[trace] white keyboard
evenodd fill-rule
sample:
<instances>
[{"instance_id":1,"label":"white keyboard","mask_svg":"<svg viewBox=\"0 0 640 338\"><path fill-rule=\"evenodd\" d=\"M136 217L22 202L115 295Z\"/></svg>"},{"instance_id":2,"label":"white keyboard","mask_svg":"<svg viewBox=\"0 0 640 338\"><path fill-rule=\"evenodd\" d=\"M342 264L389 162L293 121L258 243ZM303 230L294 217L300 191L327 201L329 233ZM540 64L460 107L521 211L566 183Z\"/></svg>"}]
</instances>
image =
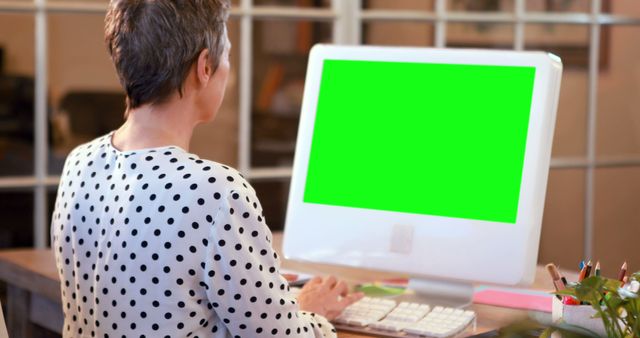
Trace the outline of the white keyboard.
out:
<instances>
[{"instance_id":1,"label":"white keyboard","mask_svg":"<svg viewBox=\"0 0 640 338\"><path fill-rule=\"evenodd\" d=\"M432 337L452 337L465 330L472 322L475 330L475 315L473 311L437 306L432 309L429 305L423 304L403 302L399 304L392 300L366 297L346 308L340 316L335 319L337 326L344 329L362 332L366 332L393 337L425 336Z\"/></svg>"}]
</instances>

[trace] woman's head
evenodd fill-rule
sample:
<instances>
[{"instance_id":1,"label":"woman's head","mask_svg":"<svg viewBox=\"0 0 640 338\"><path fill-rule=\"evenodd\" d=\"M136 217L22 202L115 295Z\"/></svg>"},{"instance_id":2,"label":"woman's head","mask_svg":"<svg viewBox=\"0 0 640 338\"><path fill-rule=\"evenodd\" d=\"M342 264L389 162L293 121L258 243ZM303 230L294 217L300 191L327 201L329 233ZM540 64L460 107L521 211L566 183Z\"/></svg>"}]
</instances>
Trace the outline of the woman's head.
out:
<instances>
[{"instance_id":1,"label":"woman's head","mask_svg":"<svg viewBox=\"0 0 640 338\"><path fill-rule=\"evenodd\" d=\"M105 20L105 42L127 96L127 111L148 104L162 103L176 93L182 96L186 78L194 65L202 55L207 55L209 66L215 72L223 61L228 68L225 58L225 50L228 46L226 27L229 7L228 0L111 0Z\"/></svg>"}]
</instances>

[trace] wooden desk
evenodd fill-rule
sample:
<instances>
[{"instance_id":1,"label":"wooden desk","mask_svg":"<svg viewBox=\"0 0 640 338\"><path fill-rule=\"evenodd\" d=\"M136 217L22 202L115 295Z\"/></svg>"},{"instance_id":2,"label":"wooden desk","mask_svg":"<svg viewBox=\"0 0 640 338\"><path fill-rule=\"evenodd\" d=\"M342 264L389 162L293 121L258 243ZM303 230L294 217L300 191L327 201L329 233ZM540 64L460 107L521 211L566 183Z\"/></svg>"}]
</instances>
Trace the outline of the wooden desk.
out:
<instances>
[{"instance_id":1,"label":"wooden desk","mask_svg":"<svg viewBox=\"0 0 640 338\"><path fill-rule=\"evenodd\" d=\"M60 286L53 253L49 250L41 250L24 249L0 252L0 280L7 283L7 304L6 322L11 337L22 337L29 338L34 336L34 330L32 324L37 324L52 331L61 332L63 321L60 293Z\"/></svg>"},{"instance_id":2,"label":"wooden desk","mask_svg":"<svg viewBox=\"0 0 640 338\"><path fill-rule=\"evenodd\" d=\"M49 250L43 250L24 249L0 252L0 279L8 283L7 302L7 326L12 337L19 337L28 338L33 336L33 323L56 332L61 332L63 321L61 307L59 281L56 270L53 252ZM398 276L393 274L375 272L317 264L308 264L283 260L283 268L319 275L332 274L344 279L352 285L359 283ZM478 328L476 333L492 330L528 316L528 311L517 310L474 304L472 309L478 313ZM538 271L534 286L540 289L551 290L553 286L541 267ZM281 247L281 234L274 234L274 246L278 251ZM360 334L340 332L339 336L347 338L366 337Z\"/></svg>"}]
</instances>

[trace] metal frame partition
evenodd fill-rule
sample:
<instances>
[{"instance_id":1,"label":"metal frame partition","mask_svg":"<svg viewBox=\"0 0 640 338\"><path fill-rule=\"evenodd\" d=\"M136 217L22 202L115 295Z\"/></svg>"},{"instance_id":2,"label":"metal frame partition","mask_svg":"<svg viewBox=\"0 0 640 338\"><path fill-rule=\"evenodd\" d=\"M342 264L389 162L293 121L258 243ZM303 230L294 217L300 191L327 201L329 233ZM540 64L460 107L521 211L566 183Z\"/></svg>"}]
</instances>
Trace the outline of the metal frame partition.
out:
<instances>
[{"instance_id":1,"label":"metal frame partition","mask_svg":"<svg viewBox=\"0 0 640 338\"><path fill-rule=\"evenodd\" d=\"M253 28L255 19L324 21L333 23L333 42L341 44L361 44L362 24L373 22L396 21L426 22L434 24L434 47L445 47L447 39L447 24L460 22L512 24L514 31L513 50L523 50L525 43L525 25L531 23L547 23L584 25L590 28L586 146L585 157L572 158L552 158L551 168L577 168L586 170L585 189L584 257L590 257L593 250L593 222L595 168L606 167L640 166L640 157L596 158L596 129L598 73L601 26L606 25L640 25L640 18L630 18L601 12L602 0L592 0L590 13L554 13L526 12L525 0L514 0L514 11L509 13L495 12L448 12L446 0L435 0L434 12L403 10L362 9L362 0L332 0L329 8L308 8L256 6L252 0L240 0L239 7L232 7L231 16L240 20L239 99L238 168L253 180L287 179L291 174L291 168L256 168L251 165L252 94L251 89L253 50ZM101 13L106 11L106 3L67 2L33 1L0 1L0 13L13 12L32 13L35 17L35 146L34 159L35 169L32 176L0 177L0 189L33 188L34 196L34 246L40 248L48 246L47 188L56 186L60 177L47 175L47 80L48 68L47 19L48 13Z\"/></svg>"}]
</instances>

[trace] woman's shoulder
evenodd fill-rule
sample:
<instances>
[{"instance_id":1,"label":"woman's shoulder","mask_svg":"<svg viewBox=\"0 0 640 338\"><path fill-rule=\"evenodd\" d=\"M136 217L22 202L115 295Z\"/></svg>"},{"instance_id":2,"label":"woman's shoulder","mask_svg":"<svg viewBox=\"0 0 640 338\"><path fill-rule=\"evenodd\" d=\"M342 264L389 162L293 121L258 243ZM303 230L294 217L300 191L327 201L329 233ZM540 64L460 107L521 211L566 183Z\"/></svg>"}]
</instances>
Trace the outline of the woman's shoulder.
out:
<instances>
[{"instance_id":1,"label":"woman's shoulder","mask_svg":"<svg viewBox=\"0 0 640 338\"><path fill-rule=\"evenodd\" d=\"M108 141L110 134L106 134L98 137L94 139L80 144L74 147L69 153L68 157L77 157L81 155L81 154L85 154L89 152L97 152L101 150L106 151L107 149Z\"/></svg>"},{"instance_id":2,"label":"woman's shoulder","mask_svg":"<svg viewBox=\"0 0 640 338\"><path fill-rule=\"evenodd\" d=\"M65 165L66 167L72 164L72 161L75 166L86 160L89 161L97 155L105 153L108 151L108 138L110 134L108 134L96 138L88 142L82 143L74 147L68 154L65 161Z\"/></svg>"},{"instance_id":3,"label":"woman's shoulder","mask_svg":"<svg viewBox=\"0 0 640 338\"><path fill-rule=\"evenodd\" d=\"M227 196L235 192L241 192L255 195L255 191L243 174L230 165L207 159L201 158L197 155L189 152L180 148L172 148L159 151L156 151L156 157L160 157L159 161L169 164L169 168L173 171L176 179L187 178L190 183L190 189L197 189L206 187Z\"/></svg>"},{"instance_id":4,"label":"woman's shoulder","mask_svg":"<svg viewBox=\"0 0 640 338\"><path fill-rule=\"evenodd\" d=\"M192 179L206 185L217 188L217 190L223 190L228 195L234 192L248 192L255 196L255 191L243 174L233 167L229 165L211 160L199 158L197 155L186 152L181 156L186 170L191 174Z\"/></svg>"}]
</instances>

